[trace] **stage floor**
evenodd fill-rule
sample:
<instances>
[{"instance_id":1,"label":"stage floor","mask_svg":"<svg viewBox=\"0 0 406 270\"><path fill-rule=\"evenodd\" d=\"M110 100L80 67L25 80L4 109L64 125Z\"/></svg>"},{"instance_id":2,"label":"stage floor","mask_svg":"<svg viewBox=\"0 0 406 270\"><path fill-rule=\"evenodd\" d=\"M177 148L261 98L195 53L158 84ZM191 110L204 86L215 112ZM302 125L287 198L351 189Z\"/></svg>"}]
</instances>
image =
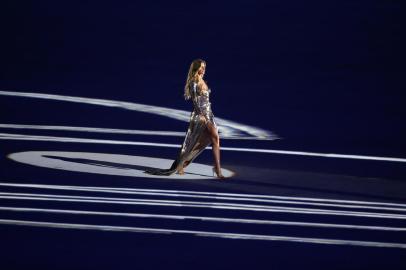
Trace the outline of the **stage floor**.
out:
<instances>
[{"instance_id":1,"label":"stage floor","mask_svg":"<svg viewBox=\"0 0 406 270\"><path fill-rule=\"evenodd\" d=\"M186 174L157 177L143 174L143 169L150 167L169 167L182 142L187 122L183 121L170 134L172 119L162 116L153 118L140 112L118 110L102 104L57 101L53 98L13 95L1 95L2 103L36 106L40 100L42 117L35 123L35 111L24 121L15 116L5 123L0 123L0 143L2 151L0 162L0 231L3 249L1 269L37 268L42 269L154 269L158 268L195 269L234 269L238 268L295 269L303 266L320 269L366 269L372 265L378 269L401 269L406 263L406 205L405 158L389 156L374 156L345 149L345 153L329 149L324 145L317 152L290 145L289 139L268 140L248 139L246 134L240 134L241 138L221 138L221 160L226 180L218 180L211 175L212 158L211 147L207 148L186 170ZM112 115L134 120L133 129L120 129L108 130ZM46 116L55 112L55 101L62 112L68 106L62 126L55 121L46 122ZM155 122L166 130L152 129ZM141 119L151 122L137 126ZM100 118L105 119L105 125L101 126Z\"/></svg>"}]
</instances>

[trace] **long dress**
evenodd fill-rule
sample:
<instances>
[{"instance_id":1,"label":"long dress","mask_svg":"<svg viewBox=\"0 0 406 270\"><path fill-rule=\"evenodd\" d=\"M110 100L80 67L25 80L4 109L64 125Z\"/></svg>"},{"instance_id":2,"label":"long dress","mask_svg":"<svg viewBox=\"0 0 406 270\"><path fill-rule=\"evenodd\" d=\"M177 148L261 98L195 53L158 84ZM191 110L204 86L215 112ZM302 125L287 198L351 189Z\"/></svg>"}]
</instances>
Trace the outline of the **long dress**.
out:
<instances>
[{"instance_id":1,"label":"long dress","mask_svg":"<svg viewBox=\"0 0 406 270\"><path fill-rule=\"evenodd\" d=\"M210 97L211 89L209 88L205 91L198 91L197 83L192 81L189 85L190 92L193 103L193 110L190 115L189 126L183 143L178 153L177 157L173 162L170 168L166 169L152 168L143 172L155 175L170 175L176 172L179 165L181 164L185 167L194 161L195 158L200 155L207 146L211 145L211 141L209 132L207 126L210 121L218 131L218 127L215 121L213 113L211 109ZM202 116L208 121L206 122L199 117Z\"/></svg>"}]
</instances>

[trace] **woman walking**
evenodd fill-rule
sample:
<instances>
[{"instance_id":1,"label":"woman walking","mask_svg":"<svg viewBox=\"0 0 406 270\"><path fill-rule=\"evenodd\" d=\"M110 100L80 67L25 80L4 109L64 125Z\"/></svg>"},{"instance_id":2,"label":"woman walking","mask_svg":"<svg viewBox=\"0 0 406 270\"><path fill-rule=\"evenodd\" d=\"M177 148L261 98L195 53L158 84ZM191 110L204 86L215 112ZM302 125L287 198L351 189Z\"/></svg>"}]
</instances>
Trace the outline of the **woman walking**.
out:
<instances>
[{"instance_id":1,"label":"woman walking","mask_svg":"<svg viewBox=\"0 0 406 270\"><path fill-rule=\"evenodd\" d=\"M220 143L217 124L216 124L209 99L211 91L206 82L203 78L206 70L206 62L201 59L196 59L191 63L188 74L184 90L184 96L185 100L191 99L193 103L193 111L191 112L189 126L186 136L177 157L169 169L149 169L144 172L156 175L170 175L176 172L182 175L184 174L184 168L190 164L208 145L212 144L213 156L214 160L213 177L215 173L219 179L226 179L221 173L220 158Z\"/></svg>"}]
</instances>

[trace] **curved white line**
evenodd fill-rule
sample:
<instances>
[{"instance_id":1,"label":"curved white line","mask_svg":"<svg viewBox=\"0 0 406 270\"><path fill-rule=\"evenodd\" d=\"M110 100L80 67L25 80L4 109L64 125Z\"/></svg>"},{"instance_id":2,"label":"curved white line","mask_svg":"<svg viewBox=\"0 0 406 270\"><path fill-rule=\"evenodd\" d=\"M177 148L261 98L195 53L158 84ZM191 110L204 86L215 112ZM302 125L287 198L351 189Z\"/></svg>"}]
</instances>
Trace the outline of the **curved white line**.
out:
<instances>
[{"instance_id":1,"label":"curved white line","mask_svg":"<svg viewBox=\"0 0 406 270\"><path fill-rule=\"evenodd\" d=\"M248 211L271 212L280 212L304 214L332 215L345 216L368 217L377 218L406 219L406 215L370 212L351 211L333 210L329 210L313 208L286 207L246 204L221 203L209 202L187 201L164 200L130 199L109 197L75 196L61 195L41 194L23 193L1 192L0 195L0 199L31 200L79 202L101 203L116 204L141 205L169 206L182 207L212 208L217 209L241 210Z\"/></svg>"},{"instance_id":2,"label":"curved white line","mask_svg":"<svg viewBox=\"0 0 406 270\"><path fill-rule=\"evenodd\" d=\"M145 113L149 113L182 121L185 122L189 122L191 112L183 110L173 109L153 105L149 105L138 103L120 101L103 99L90 98L70 96L38 93L26 92L0 91L0 95L23 97L36 98L64 101L88 104L111 107L115 107ZM216 122L219 127L219 136L226 135L227 137L242 138L247 137L242 132L255 137L256 139L267 140L281 139L280 137L270 131L251 126L245 125L232 121L216 117Z\"/></svg>"},{"instance_id":3,"label":"curved white line","mask_svg":"<svg viewBox=\"0 0 406 270\"><path fill-rule=\"evenodd\" d=\"M46 136L30 135L20 134L4 133L0 133L0 140L17 140L40 141L68 142L73 143L93 143L108 144L131 145L135 145L159 147L165 147L178 148L181 146L178 144L172 144L158 143L134 141L120 141L116 140L94 139L78 138L66 137ZM406 162L405 158L384 157L374 156L351 155L328 153L330 154L322 153L309 152L293 151L277 150L265 149L245 148L227 147L222 147L221 150L232 151L261 153L278 154L282 154L306 156L313 156L333 158L359 159L368 160L388 161L399 162ZM206 149L211 149L211 146L207 146Z\"/></svg>"},{"instance_id":4,"label":"curved white line","mask_svg":"<svg viewBox=\"0 0 406 270\"><path fill-rule=\"evenodd\" d=\"M394 231L406 231L406 228L400 227L370 226L363 225L343 224L318 223L308 222L296 222L272 220L267 220L232 218L208 217L204 216L166 215L154 214L137 213L94 211L73 210L61 209L28 208L22 207L0 207L0 211L25 212L32 212L47 213L62 214L85 215L92 215L113 216L124 217L147 218L167 219L182 220L192 220L216 222L242 223L249 224L276 225L296 226L329 228L348 229L371 230Z\"/></svg>"},{"instance_id":5,"label":"curved white line","mask_svg":"<svg viewBox=\"0 0 406 270\"><path fill-rule=\"evenodd\" d=\"M119 226L97 225L82 224L62 223L43 222L22 220L0 219L0 224L7 225L29 226L53 228L76 229L101 230L106 231L149 233L172 234L189 234L197 236L222 238L231 239L257 240L276 241L282 241L306 243L321 244L348 245L370 247L403 248L402 249L406 248L406 244L400 243L375 242L369 241L344 240L336 239L311 238L265 235L242 234L230 233L225 233L202 231L180 230L153 228L131 227Z\"/></svg>"},{"instance_id":6,"label":"curved white line","mask_svg":"<svg viewBox=\"0 0 406 270\"><path fill-rule=\"evenodd\" d=\"M366 206L358 204L351 204L347 203L343 204L331 203L321 203L309 202L297 201L292 198L288 200L284 199L263 199L249 198L237 197L205 195L179 194L160 192L136 191L127 191L96 189L91 189L84 187L60 187L51 185L47 186L40 187L32 185L27 185L23 186L19 185L19 187L24 187L37 188L59 190L72 190L76 191L99 192L107 193L126 194L144 195L153 196L182 197L191 198L209 199L220 200L241 201L260 202L265 203L288 204L304 205L319 206L323 206L339 208L346 208L369 209L377 210L398 211L405 211L406 213L406 208L393 207L371 206ZM0 186L12 186L17 187L17 185L9 184L4 184L0 182Z\"/></svg>"}]
</instances>

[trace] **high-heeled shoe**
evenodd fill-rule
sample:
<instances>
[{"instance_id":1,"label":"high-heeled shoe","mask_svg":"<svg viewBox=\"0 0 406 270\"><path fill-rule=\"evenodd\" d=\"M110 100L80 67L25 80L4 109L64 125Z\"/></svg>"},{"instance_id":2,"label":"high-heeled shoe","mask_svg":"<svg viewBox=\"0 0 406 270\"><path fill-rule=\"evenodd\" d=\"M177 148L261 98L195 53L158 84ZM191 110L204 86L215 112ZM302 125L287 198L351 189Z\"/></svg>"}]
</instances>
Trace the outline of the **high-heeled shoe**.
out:
<instances>
[{"instance_id":1,"label":"high-heeled shoe","mask_svg":"<svg viewBox=\"0 0 406 270\"><path fill-rule=\"evenodd\" d=\"M226 177L225 176L221 174L221 170L219 174L215 169L215 167L212 167L213 176L213 178L216 172L217 178L221 179L225 179Z\"/></svg>"}]
</instances>

